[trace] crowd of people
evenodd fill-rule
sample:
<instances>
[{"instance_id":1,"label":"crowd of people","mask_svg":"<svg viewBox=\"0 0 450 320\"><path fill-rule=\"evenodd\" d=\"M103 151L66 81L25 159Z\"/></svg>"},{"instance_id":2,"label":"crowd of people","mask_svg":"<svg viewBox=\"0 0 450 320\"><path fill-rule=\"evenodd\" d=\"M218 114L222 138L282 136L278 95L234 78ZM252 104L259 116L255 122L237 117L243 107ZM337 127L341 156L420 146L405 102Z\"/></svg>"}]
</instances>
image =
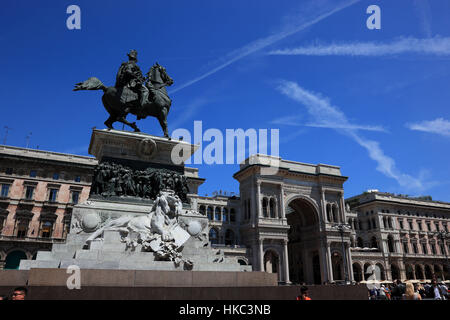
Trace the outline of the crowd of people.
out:
<instances>
[{"instance_id":1,"label":"crowd of people","mask_svg":"<svg viewBox=\"0 0 450 320\"><path fill-rule=\"evenodd\" d=\"M369 290L369 299L372 300L440 300L447 300L450 298L449 289L444 282L437 283L437 280L433 279L430 284L414 283L408 281L404 283L399 280L395 280L392 284L382 285L378 287L373 284Z\"/></svg>"}]
</instances>

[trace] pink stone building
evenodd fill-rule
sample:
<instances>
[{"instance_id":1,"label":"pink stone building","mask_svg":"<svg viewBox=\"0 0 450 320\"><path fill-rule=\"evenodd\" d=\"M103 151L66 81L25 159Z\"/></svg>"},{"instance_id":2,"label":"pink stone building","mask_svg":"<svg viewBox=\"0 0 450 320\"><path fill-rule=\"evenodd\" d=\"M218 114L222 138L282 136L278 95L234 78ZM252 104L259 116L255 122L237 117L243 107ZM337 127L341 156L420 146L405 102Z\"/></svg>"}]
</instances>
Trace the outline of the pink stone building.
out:
<instances>
[{"instance_id":1,"label":"pink stone building","mask_svg":"<svg viewBox=\"0 0 450 320\"><path fill-rule=\"evenodd\" d=\"M5 268L12 269L18 267L19 259L33 259L38 250L50 250L53 243L64 241L69 230L72 209L75 204L85 201L89 195L93 170L97 162L95 158L8 146L0 146L0 269Z\"/></svg>"}]
</instances>

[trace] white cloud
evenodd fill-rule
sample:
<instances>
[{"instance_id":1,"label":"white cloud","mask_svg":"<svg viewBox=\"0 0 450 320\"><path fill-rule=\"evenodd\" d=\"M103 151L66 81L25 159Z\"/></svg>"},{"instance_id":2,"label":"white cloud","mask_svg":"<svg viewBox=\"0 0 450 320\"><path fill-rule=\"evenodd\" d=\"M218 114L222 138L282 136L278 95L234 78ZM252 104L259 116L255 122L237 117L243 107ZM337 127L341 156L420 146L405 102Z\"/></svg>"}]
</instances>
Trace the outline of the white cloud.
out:
<instances>
[{"instance_id":1,"label":"white cloud","mask_svg":"<svg viewBox=\"0 0 450 320\"><path fill-rule=\"evenodd\" d=\"M277 88L281 93L294 100L304 105L309 113L317 123L329 122L342 125L342 127L336 126L333 128L342 134L349 137L368 151L369 157L377 163L377 170L387 176L396 180L402 188L421 191L432 185L423 181L422 177L417 178L407 174L400 172L395 163L394 159L386 155L377 141L368 140L358 134L358 128L353 127L349 124L345 114L336 107L331 104L329 100L315 93L306 90L294 82L286 81L281 81Z\"/></svg>"},{"instance_id":2,"label":"white cloud","mask_svg":"<svg viewBox=\"0 0 450 320\"><path fill-rule=\"evenodd\" d=\"M426 132L439 134L445 136L450 137L450 121L447 120L443 118L437 118L437 119L430 121L423 121L419 123L406 124L406 125L409 129L414 130Z\"/></svg>"},{"instance_id":3,"label":"white cloud","mask_svg":"<svg viewBox=\"0 0 450 320\"><path fill-rule=\"evenodd\" d=\"M434 37L435 38L419 39L410 37L408 38L403 38L387 43L363 42L343 43L339 44L335 43L327 45L318 45L306 46L290 49L273 50L268 53L270 55L296 55L319 56L384 56L410 53L419 54L423 54L443 56L450 55L450 38Z\"/></svg>"},{"instance_id":4,"label":"white cloud","mask_svg":"<svg viewBox=\"0 0 450 320\"><path fill-rule=\"evenodd\" d=\"M174 89L169 91L170 95L193 84L221 70L231 64L249 55L267 47L289 36L299 32L313 25L338 12L360 1L361 0L347 0L333 8L324 8L321 13L306 17L304 16L297 18L297 24L290 26L281 32L273 34L264 38L258 39L228 54L220 65L205 73L193 79Z\"/></svg>"}]
</instances>

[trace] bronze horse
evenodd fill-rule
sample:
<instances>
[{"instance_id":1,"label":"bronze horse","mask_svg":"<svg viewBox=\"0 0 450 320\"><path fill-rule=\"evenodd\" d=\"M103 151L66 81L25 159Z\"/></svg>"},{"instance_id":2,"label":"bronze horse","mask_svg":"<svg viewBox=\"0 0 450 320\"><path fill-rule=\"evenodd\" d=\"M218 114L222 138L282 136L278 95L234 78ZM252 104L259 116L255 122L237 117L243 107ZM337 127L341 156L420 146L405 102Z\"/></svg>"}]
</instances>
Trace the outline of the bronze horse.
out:
<instances>
[{"instance_id":1,"label":"bronze horse","mask_svg":"<svg viewBox=\"0 0 450 320\"><path fill-rule=\"evenodd\" d=\"M157 118L163 130L165 137L169 138L167 122L167 117L171 104L171 100L168 96L167 91L165 87L173 84L173 80L166 72L165 68L155 63L147 74L145 85L149 91L149 95L143 106L140 106L138 94L127 87L122 88L110 87L106 87L97 77L92 77L85 81L76 84L73 91L86 90L103 90L102 102L105 108L110 115L104 123L109 129L113 129L113 123L117 121L121 122L133 128L135 132L140 132L135 122L131 123L126 120L126 116L130 113L136 115L138 120L148 116L152 116Z\"/></svg>"}]
</instances>

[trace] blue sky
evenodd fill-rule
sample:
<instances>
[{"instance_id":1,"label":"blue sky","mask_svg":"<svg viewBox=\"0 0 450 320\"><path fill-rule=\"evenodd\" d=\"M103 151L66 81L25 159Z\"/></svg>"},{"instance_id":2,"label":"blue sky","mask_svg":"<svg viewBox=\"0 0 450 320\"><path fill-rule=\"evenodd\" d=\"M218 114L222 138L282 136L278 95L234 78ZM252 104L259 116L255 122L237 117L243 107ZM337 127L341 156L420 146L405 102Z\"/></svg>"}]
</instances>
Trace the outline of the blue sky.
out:
<instances>
[{"instance_id":1,"label":"blue sky","mask_svg":"<svg viewBox=\"0 0 450 320\"><path fill-rule=\"evenodd\" d=\"M101 104L101 92L72 92L73 85L95 75L107 85L113 85L118 68L130 49L137 49L140 68L145 72L157 60L175 81L169 92L173 101L168 119L170 131L180 127L193 131L193 120L202 120L204 130L215 127L225 133L225 129L280 129L280 157L295 161L338 165L348 180L344 186L346 198L370 189L413 195L431 195L433 199L450 202L450 165L450 116L448 106L450 99L450 2L442 0L359 1L355 0L207 1L72 1L10 1L3 3L0 15L0 67L1 119L0 144L4 141L5 126L11 127L6 144L23 147L30 132L29 147L86 155L92 127L103 128L107 113ZM204 165L196 165L207 182L200 188L200 194L210 194L216 189L238 192L238 182L231 177L239 165ZM373 3L381 7L381 30L368 30L366 8ZM68 30L66 7L76 3L81 9L81 30ZM148 118L137 123L143 132L159 135L163 134L156 120Z\"/></svg>"}]
</instances>

